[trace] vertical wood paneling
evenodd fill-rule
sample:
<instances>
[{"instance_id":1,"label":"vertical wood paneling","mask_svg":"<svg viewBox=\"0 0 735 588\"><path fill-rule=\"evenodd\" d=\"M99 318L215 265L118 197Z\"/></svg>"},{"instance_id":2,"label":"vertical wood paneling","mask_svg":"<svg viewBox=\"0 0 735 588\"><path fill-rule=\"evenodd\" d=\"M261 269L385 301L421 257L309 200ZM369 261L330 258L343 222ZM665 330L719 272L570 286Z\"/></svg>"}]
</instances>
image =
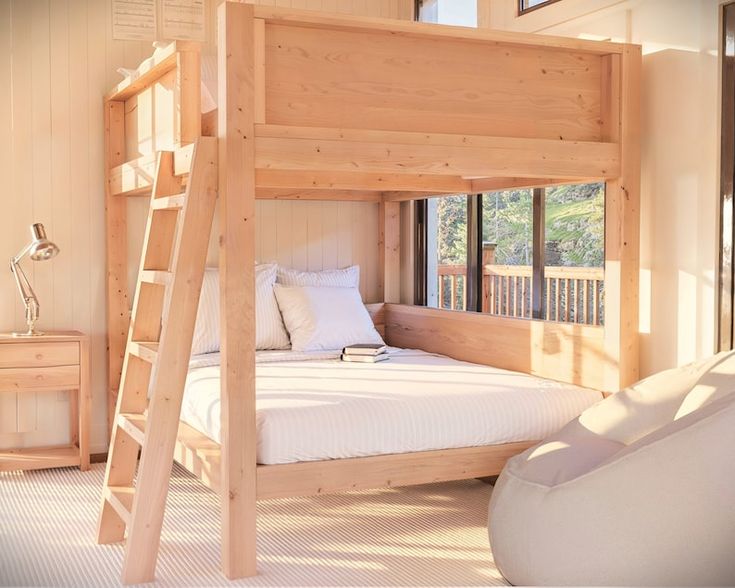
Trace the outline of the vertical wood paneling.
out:
<instances>
[{"instance_id":1,"label":"vertical wood paneling","mask_svg":"<svg viewBox=\"0 0 735 588\"><path fill-rule=\"evenodd\" d=\"M287 267L292 267L293 263L292 219L293 211L293 206L291 201L285 201L275 204L278 210L275 220L275 228L277 247L276 261L281 264ZM260 236L256 234L256 240ZM256 215L258 210L256 207Z\"/></svg>"},{"instance_id":2,"label":"vertical wood paneling","mask_svg":"<svg viewBox=\"0 0 735 588\"><path fill-rule=\"evenodd\" d=\"M18 222L11 229L12 240L10 250L12 256L27 242L29 237L28 228L34 216L33 197L33 159L32 134L33 128L32 103L32 4L26 3L21 10L15 2L12 8L12 53L13 57L12 70L12 156L13 168L11 172L12 195L15 200L14 217ZM23 433L33 433L36 429L36 417L37 393L17 395L17 431ZM13 298L15 313L14 327L19 330L23 328L24 320L22 307L19 302L19 298L16 294ZM23 265L30 280L35 284L35 264L26 259Z\"/></svg>"},{"instance_id":3,"label":"vertical wood paneling","mask_svg":"<svg viewBox=\"0 0 735 588\"><path fill-rule=\"evenodd\" d=\"M258 220L256 234L256 242L260 251L258 261L267 262L277 259L277 235L274 229L276 225L276 202L272 201L263 201L257 209L256 216Z\"/></svg>"},{"instance_id":4,"label":"vertical wood paneling","mask_svg":"<svg viewBox=\"0 0 735 588\"><path fill-rule=\"evenodd\" d=\"M301 201L294 201L292 204L292 262L292 267L301 270L308 270L308 228L306 222L309 207L312 203Z\"/></svg>"},{"instance_id":5,"label":"vertical wood paneling","mask_svg":"<svg viewBox=\"0 0 735 588\"><path fill-rule=\"evenodd\" d=\"M322 265L325 267L338 267L338 245L338 203L329 201L322 203Z\"/></svg>"},{"instance_id":6,"label":"vertical wood paneling","mask_svg":"<svg viewBox=\"0 0 735 588\"><path fill-rule=\"evenodd\" d=\"M30 104L31 126L31 153L32 157L30 185L31 189L31 209L34 222L43 222L49 234L54 235L54 225L51 213L52 209L50 169L50 107L49 100L50 90L49 35L49 0L34 0L30 3L31 23L30 50L31 54L30 66L31 88ZM53 278L53 264L47 262L41 263L28 262L34 264L34 288L40 300L49 302L54 299ZM53 304L47 304L43 307L50 325L54 323Z\"/></svg>"},{"instance_id":7,"label":"vertical wood paneling","mask_svg":"<svg viewBox=\"0 0 735 588\"><path fill-rule=\"evenodd\" d=\"M11 105L12 119L12 168L10 172L10 184L14 201L14 222L11 228L12 239L10 249L12 255L20 249L28 239L28 227L33 218L32 195L32 139L31 112L31 5L14 2L11 10L12 28L12 101ZM14 295L13 299L14 315L13 327L20 329L23 325L23 310L18 298ZM35 283L34 266L26 261L26 274Z\"/></svg>"},{"instance_id":8,"label":"vertical wood paneling","mask_svg":"<svg viewBox=\"0 0 735 588\"><path fill-rule=\"evenodd\" d=\"M107 305L104 296L98 296L93 293L103 291L106 283L106 249L98 244L105 243L106 233L105 220L104 153L102 149L90 149L87 169L89 206L89 249L90 253L89 280L91 297L89 310L90 326L87 331L90 338L89 352L91 365L104 366L107 359L105 330ZM87 26L88 82L87 86L89 110L88 115L90 137L104 137L104 124L102 98L107 88L106 42L108 26L106 26L106 4L97 0L87 0L88 19ZM104 369L95 369L90 372L90 385L93 390L103 390L107 384L107 377ZM107 406L103 403L98 402L93 404L91 413L93 422L103 422L107 415Z\"/></svg>"},{"instance_id":9,"label":"vertical wood paneling","mask_svg":"<svg viewBox=\"0 0 735 588\"><path fill-rule=\"evenodd\" d=\"M53 276L54 292L52 302L54 325L72 325L73 293L72 257L66 253L72 237L72 216L69 212L69 198L71 187L71 155L69 147L69 138L71 132L69 82L69 2L65 0L55 0L49 4L49 19L54 25L49 28L50 86L55 89L54 98L50 101L51 139L50 167L51 177L51 226L47 228L54 241L62 248L63 254L56 257L51 265Z\"/></svg>"},{"instance_id":10,"label":"vertical wood paneling","mask_svg":"<svg viewBox=\"0 0 735 588\"><path fill-rule=\"evenodd\" d=\"M379 224L377 203L355 202L283 201L258 200L256 204L256 249L258 262L267 263L275 262L287 267L312 271L340 268L355 264L361 267L361 294L367 303L378 301L380 297L378 278L379 252L377 238ZM214 254L208 257L208 266L217 266L218 255Z\"/></svg>"},{"instance_id":11,"label":"vertical wood paneling","mask_svg":"<svg viewBox=\"0 0 735 588\"><path fill-rule=\"evenodd\" d=\"M17 207L19 200L15 195L13 182L12 107L12 86L8 83L0 83L0 136L6 139L0 141L0 177L4 178L6 190L0 198L4 208ZM11 4L5 1L0 3L0 80L10 80L12 68L12 31ZM2 314L2 330L9 330L15 326L16 299L17 295L10 272L0 270L0 310ZM14 214L0 214L0 262L5 263L8 258L15 254L16 243L14 237L16 219ZM0 432L16 432L16 409L17 395L13 393L0 393Z\"/></svg>"},{"instance_id":12,"label":"vertical wood paneling","mask_svg":"<svg viewBox=\"0 0 735 588\"><path fill-rule=\"evenodd\" d=\"M353 262L352 247L352 233L353 221L352 208L354 204L341 201L337 203L337 216L338 232L337 236L338 248L338 267L344 267L349 265Z\"/></svg>"},{"instance_id":13,"label":"vertical wood paneling","mask_svg":"<svg viewBox=\"0 0 735 588\"><path fill-rule=\"evenodd\" d=\"M41 330L79 329L90 334L93 341L92 387L94 403L92 435L93 452L106 448L105 408L106 404L105 312L104 305L104 212L102 154L102 94L119 78L116 67L136 65L149 53L149 44L110 40L111 1L107 0L5 0L0 3L0 119L0 170L6 186L1 199L6 214L0 215L0 253L6 260L28 242L31 222L44 222L50 237L60 246L61 254L50 262L34 263L26 259L23 265L41 301ZM22 445L40 445L65 442L69 434L67 393L48 393L25 397L19 407L14 394L0 394L0 438ZM9 272L0 272L0 332L24 328L23 308ZM20 429L28 432L15 435L16 413L20 418Z\"/></svg>"},{"instance_id":14,"label":"vertical wood paneling","mask_svg":"<svg viewBox=\"0 0 735 588\"><path fill-rule=\"evenodd\" d=\"M323 267L323 258L322 254L323 240L321 209L322 202L313 202L307 204L307 214L306 218L307 222L307 269L310 271L316 271Z\"/></svg>"}]
</instances>

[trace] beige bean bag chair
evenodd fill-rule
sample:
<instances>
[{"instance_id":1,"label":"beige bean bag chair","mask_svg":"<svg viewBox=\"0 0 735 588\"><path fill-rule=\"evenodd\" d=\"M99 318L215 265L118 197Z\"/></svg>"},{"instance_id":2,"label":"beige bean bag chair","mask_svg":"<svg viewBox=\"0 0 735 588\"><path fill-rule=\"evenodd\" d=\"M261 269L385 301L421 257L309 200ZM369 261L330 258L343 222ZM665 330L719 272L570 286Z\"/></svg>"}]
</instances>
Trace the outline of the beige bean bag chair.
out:
<instances>
[{"instance_id":1,"label":"beige bean bag chair","mask_svg":"<svg viewBox=\"0 0 735 588\"><path fill-rule=\"evenodd\" d=\"M489 533L495 564L513 585L735 585L735 352L725 352L707 360L652 376L594 405L552 437L510 460L497 481L490 504Z\"/></svg>"}]
</instances>

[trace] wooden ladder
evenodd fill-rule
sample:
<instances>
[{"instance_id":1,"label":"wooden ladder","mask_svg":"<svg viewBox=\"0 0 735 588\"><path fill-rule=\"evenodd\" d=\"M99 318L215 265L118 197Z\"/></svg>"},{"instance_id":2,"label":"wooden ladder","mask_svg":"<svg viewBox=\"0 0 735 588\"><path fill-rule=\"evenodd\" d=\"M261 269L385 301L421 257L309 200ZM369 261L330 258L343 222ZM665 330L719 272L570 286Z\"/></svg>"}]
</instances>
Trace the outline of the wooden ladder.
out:
<instances>
[{"instance_id":1,"label":"wooden ladder","mask_svg":"<svg viewBox=\"0 0 735 588\"><path fill-rule=\"evenodd\" d=\"M217 174L217 145L215 137L201 137L192 146L173 152L159 151L138 277L107 464L97 541L104 544L122 541L127 531L122 577L124 584L149 582L154 579L157 556L194 328L216 198ZM176 175L175 168L188 170L188 181L184 192L183 175Z\"/></svg>"}]
</instances>

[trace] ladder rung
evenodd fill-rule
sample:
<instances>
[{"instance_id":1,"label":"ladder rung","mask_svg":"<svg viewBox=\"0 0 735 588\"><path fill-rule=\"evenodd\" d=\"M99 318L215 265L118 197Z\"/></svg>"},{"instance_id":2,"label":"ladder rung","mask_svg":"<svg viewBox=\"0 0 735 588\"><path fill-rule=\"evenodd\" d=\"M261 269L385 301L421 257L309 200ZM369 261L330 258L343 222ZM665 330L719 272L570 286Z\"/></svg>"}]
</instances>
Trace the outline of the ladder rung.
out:
<instances>
[{"instance_id":1,"label":"ladder rung","mask_svg":"<svg viewBox=\"0 0 735 588\"><path fill-rule=\"evenodd\" d=\"M181 195L168 196L151 199L151 207L155 210L173 210L180 209L183 207L185 200L185 194L179 194Z\"/></svg>"},{"instance_id":2,"label":"ladder rung","mask_svg":"<svg viewBox=\"0 0 735 588\"><path fill-rule=\"evenodd\" d=\"M145 432L146 418L144 414L128 413L119 413L117 422L118 426L137 442L138 444L142 446L145 438Z\"/></svg>"},{"instance_id":3,"label":"ladder rung","mask_svg":"<svg viewBox=\"0 0 735 588\"><path fill-rule=\"evenodd\" d=\"M170 272L162 270L142 270L141 275L141 280L148 283L163 285L167 285L170 283L172 275Z\"/></svg>"},{"instance_id":4,"label":"ladder rung","mask_svg":"<svg viewBox=\"0 0 735 588\"><path fill-rule=\"evenodd\" d=\"M158 342L151 342L131 341L128 345L128 352L149 363L155 362L157 358L158 346Z\"/></svg>"},{"instance_id":5,"label":"ladder rung","mask_svg":"<svg viewBox=\"0 0 735 588\"><path fill-rule=\"evenodd\" d=\"M122 486L110 486L105 489L105 498L128 527L130 525L134 492L134 488Z\"/></svg>"}]
</instances>

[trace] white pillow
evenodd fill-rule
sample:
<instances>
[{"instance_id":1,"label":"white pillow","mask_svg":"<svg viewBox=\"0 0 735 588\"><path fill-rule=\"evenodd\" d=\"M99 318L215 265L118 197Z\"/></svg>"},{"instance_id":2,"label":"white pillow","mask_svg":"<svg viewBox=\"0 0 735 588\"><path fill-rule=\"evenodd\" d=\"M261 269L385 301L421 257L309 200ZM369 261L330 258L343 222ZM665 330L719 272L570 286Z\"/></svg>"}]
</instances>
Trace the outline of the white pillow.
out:
<instances>
[{"instance_id":1,"label":"white pillow","mask_svg":"<svg viewBox=\"0 0 735 588\"><path fill-rule=\"evenodd\" d=\"M358 289L341 287L284 286L276 283L274 291L287 329L291 338L292 349L296 351L335 350L355 343L367 343L384 344L376 329L363 303Z\"/></svg>"},{"instance_id":2,"label":"white pillow","mask_svg":"<svg viewBox=\"0 0 735 588\"><path fill-rule=\"evenodd\" d=\"M256 302L255 306L256 318L256 349L287 349L290 344L273 291L277 268L276 264L262 264L256 266L255 285ZM191 355L220 351L220 320L219 275L218 268L206 268L204 275L193 340Z\"/></svg>"},{"instance_id":3,"label":"white pillow","mask_svg":"<svg viewBox=\"0 0 735 588\"><path fill-rule=\"evenodd\" d=\"M342 269L335 269L312 272L297 270L278 266L277 283L287 286L333 287L355 288L359 288L359 266L355 265Z\"/></svg>"}]
</instances>

